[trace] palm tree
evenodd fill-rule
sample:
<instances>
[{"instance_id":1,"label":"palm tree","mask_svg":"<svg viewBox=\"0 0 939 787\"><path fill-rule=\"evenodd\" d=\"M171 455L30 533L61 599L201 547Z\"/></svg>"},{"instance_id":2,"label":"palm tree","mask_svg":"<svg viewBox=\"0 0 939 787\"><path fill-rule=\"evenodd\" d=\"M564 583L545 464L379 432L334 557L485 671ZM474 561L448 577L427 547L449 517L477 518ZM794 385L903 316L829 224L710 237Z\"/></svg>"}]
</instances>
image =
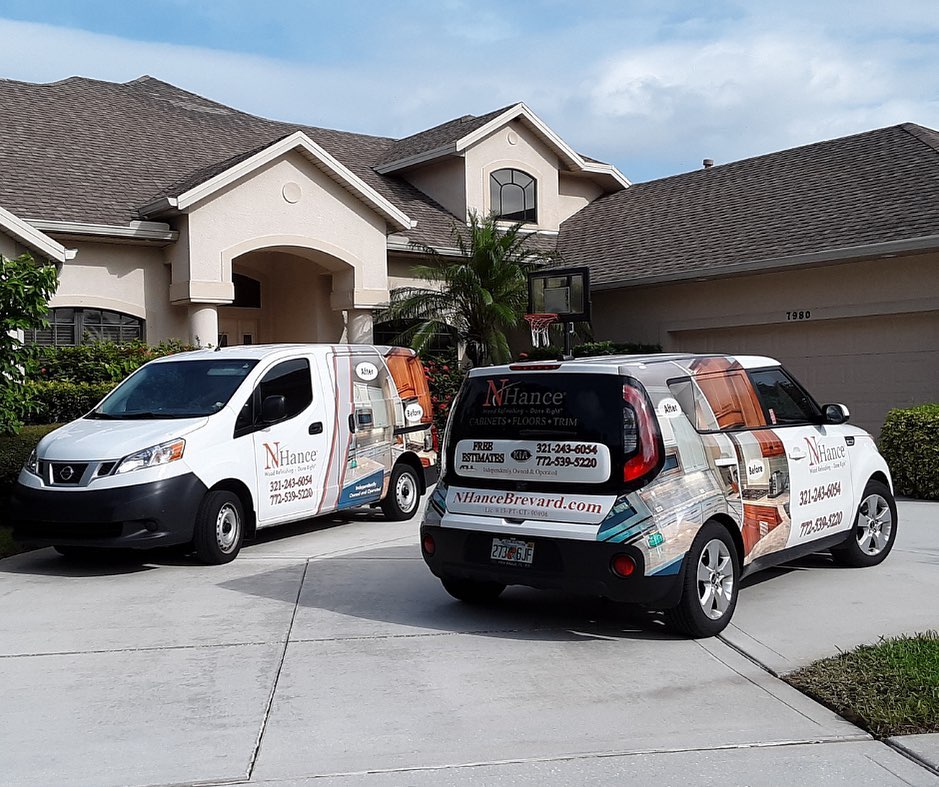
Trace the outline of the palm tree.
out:
<instances>
[{"instance_id":1,"label":"palm tree","mask_svg":"<svg viewBox=\"0 0 939 787\"><path fill-rule=\"evenodd\" d=\"M520 324L527 304L528 273L557 256L553 253L530 248L531 235L521 233L521 222L506 229L499 228L494 214L481 219L476 212L470 212L468 227L453 226L452 233L461 256L445 256L431 246L416 243L411 245L428 255L429 262L413 267L413 274L428 285L397 288L392 291L390 304L380 317L380 321L403 321L413 326L402 335L410 337L412 347L419 352L440 332L452 332L460 342L465 343L467 354L474 365L508 362L511 356L505 331Z\"/></svg>"}]
</instances>

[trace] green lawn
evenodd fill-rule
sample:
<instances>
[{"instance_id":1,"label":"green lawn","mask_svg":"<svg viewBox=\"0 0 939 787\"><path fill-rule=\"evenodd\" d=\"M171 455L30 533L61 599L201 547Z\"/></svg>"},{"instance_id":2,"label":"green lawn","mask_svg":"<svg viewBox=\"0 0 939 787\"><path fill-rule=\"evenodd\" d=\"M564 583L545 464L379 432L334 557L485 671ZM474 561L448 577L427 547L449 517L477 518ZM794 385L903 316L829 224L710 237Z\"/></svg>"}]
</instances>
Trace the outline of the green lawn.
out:
<instances>
[{"instance_id":1,"label":"green lawn","mask_svg":"<svg viewBox=\"0 0 939 787\"><path fill-rule=\"evenodd\" d=\"M861 646L852 651L819 661L785 677L790 684L876 736L885 737L894 735L939 732L939 632L929 631L919 634L894 638L882 638L877 644Z\"/></svg>"}]
</instances>

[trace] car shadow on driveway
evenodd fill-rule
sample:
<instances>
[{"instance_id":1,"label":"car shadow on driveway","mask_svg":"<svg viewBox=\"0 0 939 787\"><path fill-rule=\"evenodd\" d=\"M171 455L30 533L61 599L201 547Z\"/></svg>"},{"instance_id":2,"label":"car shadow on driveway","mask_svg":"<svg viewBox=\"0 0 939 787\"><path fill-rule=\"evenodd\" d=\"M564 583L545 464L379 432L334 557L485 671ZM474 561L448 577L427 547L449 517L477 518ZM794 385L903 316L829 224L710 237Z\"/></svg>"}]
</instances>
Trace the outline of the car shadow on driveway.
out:
<instances>
[{"instance_id":1,"label":"car shadow on driveway","mask_svg":"<svg viewBox=\"0 0 939 787\"><path fill-rule=\"evenodd\" d=\"M600 599L576 597L552 591L537 591L519 586L509 587L497 601L486 605L469 605L451 598L423 564L417 546L396 546L362 551L352 555L310 561L302 587L290 600L298 605L290 640L307 641L446 634L463 634L513 639L565 641L592 639L682 639L666 630L661 615ZM220 588L288 602L282 595L271 596L268 588L280 586L269 575L286 569L274 569L221 582Z\"/></svg>"},{"instance_id":2,"label":"car shadow on driveway","mask_svg":"<svg viewBox=\"0 0 939 787\"><path fill-rule=\"evenodd\" d=\"M80 556L62 556L51 548L26 552L0 561L0 573L45 576L76 577L112 576L125 575L154 570L162 566L177 566L192 565L195 561L179 549L143 550L126 550L108 549L94 550Z\"/></svg>"}]
</instances>

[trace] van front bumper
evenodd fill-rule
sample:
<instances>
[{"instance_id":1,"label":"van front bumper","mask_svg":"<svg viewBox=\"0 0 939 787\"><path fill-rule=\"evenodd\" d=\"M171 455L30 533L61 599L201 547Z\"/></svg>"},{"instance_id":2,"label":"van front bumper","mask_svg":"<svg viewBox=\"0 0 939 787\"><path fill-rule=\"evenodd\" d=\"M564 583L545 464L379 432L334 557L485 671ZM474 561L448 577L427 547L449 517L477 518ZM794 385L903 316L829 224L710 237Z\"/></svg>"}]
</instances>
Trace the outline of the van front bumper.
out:
<instances>
[{"instance_id":1,"label":"van front bumper","mask_svg":"<svg viewBox=\"0 0 939 787\"><path fill-rule=\"evenodd\" d=\"M619 602L640 604L654 609L667 609L676 605L680 599L683 571L665 576L645 576L644 557L639 549L621 544L527 536L511 536L501 533L463 530L424 524L421 528L422 554L431 571L439 578L460 578L545 589L555 589L574 594L604 597ZM492 561L490 555L494 538L511 538L534 543L534 558L531 566L508 565ZM626 553L636 563L636 569L629 577L620 577L612 572L611 563L613 556ZM424 535L433 537L435 547L432 556L424 548Z\"/></svg>"},{"instance_id":2,"label":"van front bumper","mask_svg":"<svg viewBox=\"0 0 939 787\"><path fill-rule=\"evenodd\" d=\"M92 490L34 488L16 482L10 504L10 519L14 528L14 538L24 543L47 545L136 548L143 549L187 543L192 540L196 513L207 488L193 473L131 486Z\"/></svg>"}]
</instances>

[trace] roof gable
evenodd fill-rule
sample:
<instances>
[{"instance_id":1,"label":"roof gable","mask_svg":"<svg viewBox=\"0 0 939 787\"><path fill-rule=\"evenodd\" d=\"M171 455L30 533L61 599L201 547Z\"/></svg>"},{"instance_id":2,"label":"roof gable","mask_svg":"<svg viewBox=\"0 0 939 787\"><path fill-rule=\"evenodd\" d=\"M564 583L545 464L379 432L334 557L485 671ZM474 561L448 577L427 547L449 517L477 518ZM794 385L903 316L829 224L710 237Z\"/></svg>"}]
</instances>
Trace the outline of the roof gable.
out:
<instances>
[{"instance_id":1,"label":"roof gable","mask_svg":"<svg viewBox=\"0 0 939 787\"><path fill-rule=\"evenodd\" d=\"M410 229L414 223L407 215L301 131L297 131L272 143L230 158L192 174L170 187L165 194L140 209L146 215L158 212L162 209L173 208L183 211L199 202L209 198L225 187L242 178L246 177L272 161L294 151L300 152L317 167L355 196L378 213L395 228L403 230Z\"/></svg>"},{"instance_id":2,"label":"roof gable","mask_svg":"<svg viewBox=\"0 0 939 787\"><path fill-rule=\"evenodd\" d=\"M500 128L513 121L519 121L534 132L558 157L566 168L571 171L606 176L612 179L616 188L626 188L630 183L614 166L583 157L567 144L522 102L478 117L465 116L404 139L392 145L375 168L377 172L384 174L396 172L443 157L459 154Z\"/></svg>"}]
</instances>

